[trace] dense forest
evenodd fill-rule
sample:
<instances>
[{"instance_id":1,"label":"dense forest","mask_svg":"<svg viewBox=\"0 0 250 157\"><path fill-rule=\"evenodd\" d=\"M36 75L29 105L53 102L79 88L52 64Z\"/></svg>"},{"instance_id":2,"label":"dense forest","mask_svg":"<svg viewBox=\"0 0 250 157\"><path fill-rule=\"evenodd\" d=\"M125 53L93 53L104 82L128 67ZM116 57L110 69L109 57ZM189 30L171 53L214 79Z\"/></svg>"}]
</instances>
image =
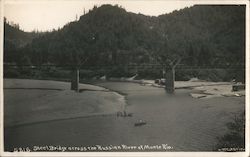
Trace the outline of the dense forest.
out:
<instances>
[{"instance_id":1,"label":"dense forest","mask_svg":"<svg viewBox=\"0 0 250 157\"><path fill-rule=\"evenodd\" d=\"M51 32L37 33L27 33L20 30L19 27L13 27L5 21L4 51L5 77L17 77L23 74L20 70L15 72L6 65L14 65L23 70L24 65L41 69L45 66L53 66L65 69L80 68L83 78L99 77L105 75L112 77L120 77L131 76L138 73L140 78L159 78L162 74L162 68L177 66L176 75L176 80L187 80L193 77L216 81L227 81L235 77L244 82L245 52L245 6L237 5L197 5L167 14L161 15L157 17L128 12L120 6L103 5L99 7L95 7L86 14L82 15L79 20L69 23L62 28ZM66 76L55 70L49 74L57 77ZM39 74L26 71L26 74L36 78Z\"/></svg>"}]
</instances>

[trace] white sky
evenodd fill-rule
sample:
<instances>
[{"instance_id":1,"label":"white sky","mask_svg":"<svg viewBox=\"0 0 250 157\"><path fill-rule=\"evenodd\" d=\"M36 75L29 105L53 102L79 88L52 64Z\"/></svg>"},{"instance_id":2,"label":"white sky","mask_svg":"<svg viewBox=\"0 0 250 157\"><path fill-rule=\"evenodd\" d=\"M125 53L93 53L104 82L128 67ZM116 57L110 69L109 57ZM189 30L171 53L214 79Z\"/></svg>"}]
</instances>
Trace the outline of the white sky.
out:
<instances>
[{"instance_id":1,"label":"white sky","mask_svg":"<svg viewBox=\"0 0 250 157\"><path fill-rule=\"evenodd\" d=\"M117 4L125 9L130 12L141 13L145 15L156 16L167 13L183 8L188 7L193 5L193 2L179 1L175 1L139 0L77 0L70 1L62 0L52 0L48 1L44 0L6 0L4 6L4 15L8 21L12 21L19 24L21 29L25 31L31 31L35 30L43 31L55 29L62 27L67 23L76 19L76 14L78 17L83 14L84 7L87 13L89 9L92 9L94 5L99 6L103 4L110 4L114 5Z\"/></svg>"}]
</instances>

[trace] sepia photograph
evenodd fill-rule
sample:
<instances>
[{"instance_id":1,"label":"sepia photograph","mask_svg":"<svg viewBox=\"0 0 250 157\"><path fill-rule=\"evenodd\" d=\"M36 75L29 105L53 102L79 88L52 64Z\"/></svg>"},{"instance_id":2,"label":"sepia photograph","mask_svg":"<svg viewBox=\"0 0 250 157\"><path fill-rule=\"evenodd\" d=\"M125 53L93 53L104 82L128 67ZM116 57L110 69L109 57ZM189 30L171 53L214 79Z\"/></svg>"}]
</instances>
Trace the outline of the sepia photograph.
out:
<instances>
[{"instance_id":1,"label":"sepia photograph","mask_svg":"<svg viewBox=\"0 0 250 157\"><path fill-rule=\"evenodd\" d=\"M6 156L39 153L55 152L60 154L69 153L73 156L76 152L84 154L89 153L96 155L109 152L121 154L132 153L157 153L164 155L186 152L193 153L214 153L247 157L249 144L248 138L249 90L249 1L208 1L106 0L36 0L6 0L1 2L2 8L2 54L2 91L1 96L2 100L2 146L1 154Z\"/></svg>"}]
</instances>

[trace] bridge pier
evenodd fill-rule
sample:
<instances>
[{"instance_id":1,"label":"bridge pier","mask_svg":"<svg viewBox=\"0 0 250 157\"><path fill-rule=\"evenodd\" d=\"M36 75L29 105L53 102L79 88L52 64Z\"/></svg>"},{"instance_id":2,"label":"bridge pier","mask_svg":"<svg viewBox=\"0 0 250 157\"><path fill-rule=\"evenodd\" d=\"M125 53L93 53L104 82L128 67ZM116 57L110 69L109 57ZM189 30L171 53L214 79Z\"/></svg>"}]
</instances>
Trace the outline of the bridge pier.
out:
<instances>
[{"instance_id":1,"label":"bridge pier","mask_svg":"<svg viewBox=\"0 0 250 157\"><path fill-rule=\"evenodd\" d=\"M174 93L175 89L175 84L174 86L175 78L175 69L173 68L171 69L167 69L165 75L165 88L167 92L171 94L172 93Z\"/></svg>"},{"instance_id":2,"label":"bridge pier","mask_svg":"<svg viewBox=\"0 0 250 157\"><path fill-rule=\"evenodd\" d=\"M72 72L71 86L71 90L76 90L74 91L79 92L79 69L74 69Z\"/></svg>"}]
</instances>

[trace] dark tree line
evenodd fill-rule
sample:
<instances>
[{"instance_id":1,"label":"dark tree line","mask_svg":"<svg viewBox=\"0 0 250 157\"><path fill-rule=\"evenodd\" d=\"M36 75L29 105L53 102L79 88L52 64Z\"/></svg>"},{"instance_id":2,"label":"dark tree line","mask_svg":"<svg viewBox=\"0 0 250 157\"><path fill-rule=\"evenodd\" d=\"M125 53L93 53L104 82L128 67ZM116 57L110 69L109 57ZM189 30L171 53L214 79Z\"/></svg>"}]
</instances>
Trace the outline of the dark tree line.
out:
<instances>
[{"instance_id":1,"label":"dark tree line","mask_svg":"<svg viewBox=\"0 0 250 157\"><path fill-rule=\"evenodd\" d=\"M86 66L125 66L132 63L140 64L147 63L154 63L161 64L163 69L169 77L175 74L166 72L173 71L180 64L188 66L194 66L198 67L202 66L215 67L230 67L239 66L244 67L245 63L245 6L235 5L221 5L219 6L199 5L177 11L156 17L152 17L126 12L126 10L118 6L104 5L100 7L95 7L86 14L82 15L79 20L67 24L61 29L50 32L37 34L27 34L17 29L5 24L5 56L4 61L19 64L27 64L39 66L45 64L67 65L79 68ZM20 46L16 40L22 38L29 40Z\"/></svg>"},{"instance_id":2,"label":"dark tree line","mask_svg":"<svg viewBox=\"0 0 250 157\"><path fill-rule=\"evenodd\" d=\"M139 14L128 13L123 9L117 6L105 5L98 8L95 7L87 14L80 17L80 20L68 24L59 30L48 33L43 33L39 35L32 33L26 33L5 23L5 51L12 51L12 49L21 50L25 51L35 65L43 64L49 62L60 64L64 64L68 62L77 63L74 60L70 61L68 59L78 55L88 56L93 59L88 64L108 64L112 63L116 65L119 55L127 54L131 58L129 62L133 62L133 56L142 55L146 61L152 61L147 57L154 58L158 52L160 57L163 51L169 59L172 57L176 59L176 55L182 55L182 63L189 65L194 65L201 66L205 65L214 66L222 64L240 64L244 63L245 45L245 7L236 5L234 6L196 6L157 17L150 17ZM11 60L6 56L5 61ZM22 40L23 44L17 44ZM138 50L145 52L142 54Z\"/></svg>"}]
</instances>

